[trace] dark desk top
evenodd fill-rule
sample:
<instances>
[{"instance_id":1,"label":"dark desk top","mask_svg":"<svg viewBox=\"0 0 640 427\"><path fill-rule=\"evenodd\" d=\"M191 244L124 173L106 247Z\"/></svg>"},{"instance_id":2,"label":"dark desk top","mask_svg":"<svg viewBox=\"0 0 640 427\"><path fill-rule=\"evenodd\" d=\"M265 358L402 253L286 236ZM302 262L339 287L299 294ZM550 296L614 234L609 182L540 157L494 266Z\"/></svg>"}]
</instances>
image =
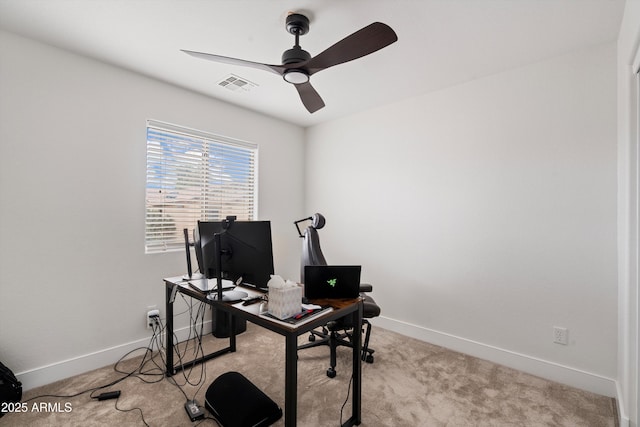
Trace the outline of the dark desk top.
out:
<instances>
[{"instance_id":1,"label":"dark desk top","mask_svg":"<svg viewBox=\"0 0 640 427\"><path fill-rule=\"evenodd\" d=\"M240 317L257 324L284 335L293 332L300 334L323 325L330 321L343 317L357 310L361 298L349 299L322 299L310 300L309 303L325 306L331 306L333 310L318 317L314 317L307 322L299 324L291 324L274 319L263 315L265 311L265 303L258 303L245 306L242 301L233 303L227 302L221 302L207 299L206 294L191 287L186 280L179 276L179 277L164 278L165 282L171 285L176 284L180 286L180 292L199 300L216 306ZM250 297L264 295L264 293L248 287L238 286L237 289L248 293Z\"/></svg>"}]
</instances>

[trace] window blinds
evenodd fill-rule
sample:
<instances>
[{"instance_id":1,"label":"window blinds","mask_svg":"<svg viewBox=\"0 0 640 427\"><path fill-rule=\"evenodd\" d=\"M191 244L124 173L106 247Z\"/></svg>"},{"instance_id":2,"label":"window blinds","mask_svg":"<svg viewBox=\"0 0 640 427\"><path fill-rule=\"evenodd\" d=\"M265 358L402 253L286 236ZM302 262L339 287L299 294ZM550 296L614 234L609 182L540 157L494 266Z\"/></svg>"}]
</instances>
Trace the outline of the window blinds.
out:
<instances>
[{"instance_id":1,"label":"window blinds","mask_svg":"<svg viewBox=\"0 0 640 427\"><path fill-rule=\"evenodd\" d=\"M192 231L198 220L219 220L233 214L240 220L252 220L256 218L257 178L257 145L161 122L149 120L147 124L147 154L145 240L145 253L155 253L184 248L184 227Z\"/></svg>"}]
</instances>

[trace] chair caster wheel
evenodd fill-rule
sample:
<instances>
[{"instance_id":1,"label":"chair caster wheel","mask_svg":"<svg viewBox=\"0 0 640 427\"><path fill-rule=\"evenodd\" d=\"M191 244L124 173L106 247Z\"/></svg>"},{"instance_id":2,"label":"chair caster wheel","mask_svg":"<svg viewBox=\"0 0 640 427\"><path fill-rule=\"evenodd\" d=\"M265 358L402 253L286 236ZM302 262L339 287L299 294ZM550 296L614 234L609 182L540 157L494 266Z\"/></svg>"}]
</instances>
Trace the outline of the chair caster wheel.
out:
<instances>
[{"instance_id":1,"label":"chair caster wheel","mask_svg":"<svg viewBox=\"0 0 640 427\"><path fill-rule=\"evenodd\" d=\"M316 340L316 336L312 334L310 336L309 334L308 341L313 342Z\"/></svg>"},{"instance_id":2,"label":"chair caster wheel","mask_svg":"<svg viewBox=\"0 0 640 427\"><path fill-rule=\"evenodd\" d=\"M371 363L370 364L374 362L374 356L370 354L368 354L365 359L366 364L367 363Z\"/></svg>"},{"instance_id":3,"label":"chair caster wheel","mask_svg":"<svg viewBox=\"0 0 640 427\"><path fill-rule=\"evenodd\" d=\"M326 373L329 378L334 378L336 376L336 372L335 369L331 368L329 368Z\"/></svg>"}]
</instances>

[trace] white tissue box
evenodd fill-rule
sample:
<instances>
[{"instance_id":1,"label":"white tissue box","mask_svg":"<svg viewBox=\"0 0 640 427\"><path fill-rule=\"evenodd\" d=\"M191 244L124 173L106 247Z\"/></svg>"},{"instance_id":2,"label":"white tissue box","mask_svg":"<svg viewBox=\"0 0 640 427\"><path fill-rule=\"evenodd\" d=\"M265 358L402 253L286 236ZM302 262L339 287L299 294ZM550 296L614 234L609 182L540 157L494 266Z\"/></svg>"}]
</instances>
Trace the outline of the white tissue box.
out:
<instances>
[{"instance_id":1,"label":"white tissue box","mask_svg":"<svg viewBox=\"0 0 640 427\"><path fill-rule=\"evenodd\" d=\"M302 288L299 286L280 288L275 288L270 286L269 291L268 310L271 315L281 319L285 319L301 312L302 294Z\"/></svg>"}]
</instances>

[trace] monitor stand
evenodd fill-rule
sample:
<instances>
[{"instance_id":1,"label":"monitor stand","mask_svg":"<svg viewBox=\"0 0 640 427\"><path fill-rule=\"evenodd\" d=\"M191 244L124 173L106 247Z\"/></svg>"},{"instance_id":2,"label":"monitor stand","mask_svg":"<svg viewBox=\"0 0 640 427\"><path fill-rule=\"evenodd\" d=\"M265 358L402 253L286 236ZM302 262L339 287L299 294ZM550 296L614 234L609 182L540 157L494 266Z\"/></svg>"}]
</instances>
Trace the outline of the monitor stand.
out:
<instances>
[{"instance_id":1,"label":"monitor stand","mask_svg":"<svg viewBox=\"0 0 640 427\"><path fill-rule=\"evenodd\" d=\"M222 292L222 302L234 302L242 300L244 298L248 297L248 293L243 291L231 290L227 290ZM207 299L215 301L218 300L218 294L215 290L207 295Z\"/></svg>"}]
</instances>

